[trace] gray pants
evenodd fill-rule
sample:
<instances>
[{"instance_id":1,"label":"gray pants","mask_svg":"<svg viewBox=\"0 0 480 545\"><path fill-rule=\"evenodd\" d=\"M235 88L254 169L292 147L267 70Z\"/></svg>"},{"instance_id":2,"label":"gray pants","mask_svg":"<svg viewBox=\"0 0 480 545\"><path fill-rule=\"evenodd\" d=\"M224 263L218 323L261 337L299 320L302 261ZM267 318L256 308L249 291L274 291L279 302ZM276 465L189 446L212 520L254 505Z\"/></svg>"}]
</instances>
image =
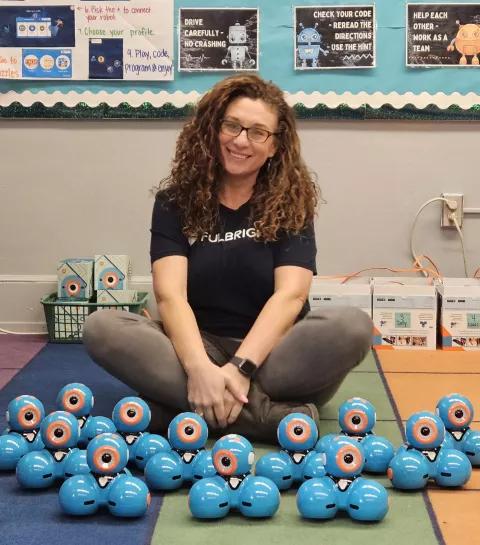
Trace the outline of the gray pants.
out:
<instances>
[{"instance_id":1,"label":"gray pants","mask_svg":"<svg viewBox=\"0 0 480 545\"><path fill-rule=\"evenodd\" d=\"M293 405L308 402L323 405L332 397L349 371L363 360L370 346L372 335L372 321L363 311L350 307L311 310L304 319L295 324L272 351L258 372L248 396L251 410L261 409L263 415L273 406ZM187 377L170 340L165 334L160 324L139 315L122 311L102 310L91 314L84 325L83 342L91 357L107 371L128 385L148 401L152 409L152 427L163 431L176 413L190 410L187 398ZM235 352L242 340L215 336L206 332L201 332L206 351L212 361L219 366L224 365ZM260 435L272 437L272 433L265 432ZM227 431L241 431L234 426ZM252 422L259 419L252 416Z\"/></svg>"}]
</instances>

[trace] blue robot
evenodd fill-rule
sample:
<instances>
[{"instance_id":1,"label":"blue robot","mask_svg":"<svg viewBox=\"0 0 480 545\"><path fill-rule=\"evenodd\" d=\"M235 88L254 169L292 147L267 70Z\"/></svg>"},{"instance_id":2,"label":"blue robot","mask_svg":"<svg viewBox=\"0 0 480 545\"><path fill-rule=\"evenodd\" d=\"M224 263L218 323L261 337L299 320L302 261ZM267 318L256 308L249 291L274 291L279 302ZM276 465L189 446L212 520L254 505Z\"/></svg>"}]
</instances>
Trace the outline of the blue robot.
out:
<instances>
[{"instance_id":1,"label":"blue robot","mask_svg":"<svg viewBox=\"0 0 480 545\"><path fill-rule=\"evenodd\" d=\"M318 430L314 420L305 414L297 413L291 413L280 421L277 431L278 440L282 450L275 452L268 453L261 457L256 464L255 475L266 477L272 480L280 490L286 490L296 483L302 482L306 479L324 475L324 457L313 450L318 438Z\"/></svg>"},{"instance_id":2,"label":"blue robot","mask_svg":"<svg viewBox=\"0 0 480 545\"><path fill-rule=\"evenodd\" d=\"M323 49L321 46L323 39L322 35L317 30L318 23L315 23L314 28L305 28L301 22L299 25L301 29L297 36L297 53L300 60L302 68L308 67L308 63L310 63L311 67L318 67L318 59L321 52L326 57L329 53L328 49Z\"/></svg>"},{"instance_id":3,"label":"blue robot","mask_svg":"<svg viewBox=\"0 0 480 545\"><path fill-rule=\"evenodd\" d=\"M221 62L222 65L226 65L230 61L231 65L234 70L239 69L252 68L256 64L255 60L251 58L246 44L247 40L247 35L246 26L237 22L235 25L229 27L229 31L228 36L229 44L225 58ZM246 58L248 55L248 61Z\"/></svg>"},{"instance_id":4,"label":"blue robot","mask_svg":"<svg viewBox=\"0 0 480 545\"><path fill-rule=\"evenodd\" d=\"M202 519L217 519L225 517L231 509L237 509L243 516L255 518L264 518L273 516L278 509L280 501L280 493L274 482L268 478L250 475L250 471L253 464L254 456L253 448L250 442L240 435L230 434L219 439L212 448L213 463L218 475L206 478L195 483L190 490L189 497L189 508L194 517Z\"/></svg>"},{"instance_id":5,"label":"blue robot","mask_svg":"<svg viewBox=\"0 0 480 545\"><path fill-rule=\"evenodd\" d=\"M70 476L89 472L85 452L76 448L79 432L77 420L72 414L64 411L56 411L45 417L41 424L40 432L45 448L40 451L33 451L26 454L19 460L16 469L17 480L22 487L35 489L46 488L54 484L56 480L68 478Z\"/></svg>"},{"instance_id":6,"label":"blue robot","mask_svg":"<svg viewBox=\"0 0 480 545\"><path fill-rule=\"evenodd\" d=\"M376 412L374 406L368 401L359 397L355 397L347 400L340 406L338 419L341 430L339 433L350 437L361 443L365 456L365 460L364 471L374 473L386 473L390 461L395 454L395 450L392 444L386 438L375 435L372 431L376 422ZM326 446L337 435L329 434L321 438L314 449L319 452L325 452Z\"/></svg>"},{"instance_id":7,"label":"blue robot","mask_svg":"<svg viewBox=\"0 0 480 545\"><path fill-rule=\"evenodd\" d=\"M150 423L151 415L150 408L144 400L138 397L125 397L116 404L113 410L112 417L119 434L124 438L129 450L129 460L133 463L140 469L144 469L149 459L156 453L171 450L169 443L165 438L159 435L150 433L145 431Z\"/></svg>"},{"instance_id":8,"label":"blue robot","mask_svg":"<svg viewBox=\"0 0 480 545\"><path fill-rule=\"evenodd\" d=\"M41 422L45 415L44 407L40 400L33 396L27 395L22 395L15 398L9 403L6 414L6 418L8 427L0 436L0 470L13 470L22 456L31 451L42 450L44 446L39 433Z\"/></svg>"},{"instance_id":9,"label":"blue robot","mask_svg":"<svg viewBox=\"0 0 480 545\"><path fill-rule=\"evenodd\" d=\"M444 487L456 487L465 484L471 475L471 464L463 452L441 446L445 437L445 427L440 417L430 412L423 411L412 414L406 423L406 435L407 443L400 448L390 462L387 474L395 488L404 489L420 489L425 487L430 479L434 480L437 485Z\"/></svg>"},{"instance_id":10,"label":"blue robot","mask_svg":"<svg viewBox=\"0 0 480 545\"><path fill-rule=\"evenodd\" d=\"M474 410L471 401L466 397L457 393L452 393L441 398L437 404L436 411L444 423L446 430L445 439L442 446L459 450L465 453L473 466L480 466L480 431L470 429L470 425L474 417Z\"/></svg>"},{"instance_id":11,"label":"blue robot","mask_svg":"<svg viewBox=\"0 0 480 545\"><path fill-rule=\"evenodd\" d=\"M362 521L379 521L383 519L389 508L388 496L384 487L375 481L360 476L365 460L362 444L346 436L338 436L327 444L325 455L325 462L326 476L308 480L303 483L298 490L296 500L298 509L303 518L314 519L331 519L340 511L345 511L352 519Z\"/></svg>"},{"instance_id":12,"label":"blue robot","mask_svg":"<svg viewBox=\"0 0 480 545\"><path fill-rule=\"evenodd\" d=\"M116 429L111 419L101 416L91 416L90 413L94 405L94 397L92 391L86 385L79 383L71 383L64 386L59 392L56 399L57 409L69 412L76 417L79 425L80 433L78 443L79 448L85 448L90 440L102 433L114 433Z\"/></svg>"},{"instance_id":13,"label":"blue robot","mask_svg":"<svg viewBox=\"0 0 480 545\"><path fill-rule=\"evenodd\" d=\"M208 436L208 427L203 418L193 412L184 412L176 416L171 422L168 429L168 439L172 450L168 452L160 452L151 457L145 468L145 475L148 486L153 489L160 490L172 490L180 488L183 484L190 483L216 474L212 461L212 456L210 451L205 450L205 446Z\"/></svg>"},{"instance_id":14,"label":"blue robot","mask_svg":"<svg viewBox=\"0 0 480 545\"><path fill-rule=\"evenodd\" d=\"M91 473L71 477L64 482L59 491L59 500L62 510L69 515L84 516L94 514L101 507L106 507L112 515L120 517L139 517L145 514L150 503L151 498L147 487L143 481L133 476L126 467L129 457L129 450L123 438L117 434L106 433L96 436L87 447L87 460Z\"/></svg>"}]
</instances>

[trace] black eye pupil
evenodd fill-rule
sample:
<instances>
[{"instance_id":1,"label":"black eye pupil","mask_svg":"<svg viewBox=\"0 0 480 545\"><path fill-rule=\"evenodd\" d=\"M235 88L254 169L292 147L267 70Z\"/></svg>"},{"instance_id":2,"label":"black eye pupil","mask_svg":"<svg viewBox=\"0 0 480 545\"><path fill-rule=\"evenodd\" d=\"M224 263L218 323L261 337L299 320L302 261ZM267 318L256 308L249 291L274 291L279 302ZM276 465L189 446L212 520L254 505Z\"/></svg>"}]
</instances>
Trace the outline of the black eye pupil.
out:
<instances>
[{"instance_id":1,"label":"black eye pupil","mask_svg":"<svg viewBox=\"0 0 480 545\"><path fill-rule=\"evenodd\" d=\"M25 420L29 421L33 420L34 416L32 412L31 411L27 411L29 412L26 412L24 418L25 416Z\"/></svg>"},{"instance_id":2,"label":"black eye pupil","mask_svg":"<svg viewBox=\"0 0 480 545\"><path fill-rule=\"evenodd\" d=\"M421 434L424 436L428 436L430 433L430 429L427 427L425 426L421 428Z\"/></svg>"},{"instance_id":3,"label":"black eye pupil","mask_svg":"<svg viewBox=\"0 0 480 545\"><path fill-rule=\"evenodd\" d=\"M111 454L107 453L106 453L102 455L102 461L105 463L110 463L112 459L112 458Z\"/></svg>"},{"instance_id":4,"label":"black eye pupil","mask_svg":"<svg viewBox=\"0 0 480 545\"><path fill-rule=\"evenodd\" d=\"M360 424L361 422L361 420L359 416L354 416L352 419L352 423L356 425Z\"/></svg>"},{"instance_id":5,"label":"black eye pupil","mask_svg":"<svg viewBox=\"0 0 480 545\"><path fill-rule=\"evenodd\" d=\"M70 404L75 405L78 403L78 398L76 396L72 396L71 398L70 396Z\"/></svg>"},{"instance_id":6,"label":"black eye pupil","mask_svg":"<svg viewBox=\"0 0 480 545\"><path fill-rule=\"evenodd\" d=\"M353 462L354 458L352 454L348 454L344 456L344 459L345 463L350 464Z\"/></svg>"},{"instance_id":7,"label":"black eye pupil","mask_svg":"<svg viewBox=\"0 0 480 545\"><path fill-rule=\"evenodd\" d=\"M107 279L108 283L112 283L114 282L114 278L113 276L109 276Z\"/></svg>"},{"instance_id":8,"label":"black eye pupil","mask_svg":"<svg viewBox=\"0 0 480 545\"><path fill-rule=\"evenodd\" d=\"M223 457L221 461L223 466L228 467L231 465L231 461L230 458L226 457Z\"/></svg>"},{"instance_id":9,"label":"black eye pupil","mask_svg":"<svg viewBox=\"0 0 480 545\"><path fill-rule=\"evenodd\" d=\"M128 409L127 413L128 417L132 418L136 416L136 411L133 409Z\"/></svg>"},{"instance_id":10,"label":"black eye pupil","mask_svg":"<svg viewBox=\"0 0 480 545\"><path fill-rule=\"evenodd\" d=\"M54 433L55 437L60 438L64 435L64 433L62 429L58 429L58 428L54 430Z\"/></svg>"},{"instance_id":11,"label":"black eye pupil","mask_svg":"<svg viewBox=\"0 0 480 545\"><path fill-rule=\"evenodd\" d=\"M304 431L302 427L300 426L296 426L294 429L294 434L298 436L302 435L303 431Z\"/></svg>"},{"instance_id":12,"label":"black eye pupil","mask_svg":"<svg viewBox=\"0 0 480 545\"><path fill-rule=\"evenodd\" d=\"M190 436L191 435L194 433L194 430L192 426L187 426L185 429L185 434Z\"/></svg>"},{"instance_id":13,"label":"black eye pupil","mask_svg":"<svg viewBox=\"0 0 480 545\"><path fill-rule=\"evenodd\" d=\"M463 410L459 409L458 408L455 412L455 416L458 418L462 418L464 415Z\"/></svg>"}]
</instances>

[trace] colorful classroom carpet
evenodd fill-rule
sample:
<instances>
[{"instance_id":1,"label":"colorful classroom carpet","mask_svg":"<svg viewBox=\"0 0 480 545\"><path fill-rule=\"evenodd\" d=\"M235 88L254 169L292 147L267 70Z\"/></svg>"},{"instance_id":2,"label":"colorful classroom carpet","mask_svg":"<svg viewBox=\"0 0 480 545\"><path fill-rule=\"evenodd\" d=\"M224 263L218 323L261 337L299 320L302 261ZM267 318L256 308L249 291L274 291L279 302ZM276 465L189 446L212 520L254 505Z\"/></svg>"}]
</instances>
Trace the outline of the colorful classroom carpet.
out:
<instances>
[{"instance_id":1,"label":"colorful classroom carpet","mask_svg":"<svg viewBox=\"0 0 480 545\"><path fill-rule=\"evenodd\" d=\"M201 522L192 519L187 508L187 490L162 495L154 492L151 508L145 518L133 521L120 520L103 513L82 520L62 515L58 507L56 489L37 492L20 490L13 473L0 473L0 543L31 545L45 542L51 545L101 544L132 545L182 545L224 543L231 545L250 543L321 545L353 543L357 545L409 543L459 545L480 545L480 537L476 525L480 503L480 470L476 469L468 484L462 490L439 490L433 486L424 492L402 492L393 490L385 477L378 479L388 488L390 496L390 511L382 523L355 523L344 515L327 522L311 522L300 519L296 509L294 490L283 494L281 506L274 518L267 521L247 520L236 513L219 522ZM367 397L376 407L378 421L376 432L387 437L397 446L402 442L401 424L413 411L423 409L433 410L438 398L451 391L459 391L469 396L474 404L476 415L480 415L480 354L407 351L383 351L377 354L372 353L345 381L337 395L321 412L321 434L338 430L337 413L339 404L351 396ZM0 397L0 430L5 427L4 413L9 400L20 394L29 393L40 398L48 411L53 409L57 392L66 383L75 381L86 382L96 394L95 414L109 414L117 400L131 392L127 387L109 376L91 362L81 345L58 345L14 339L0 334L0 377L3 381ZM255 444L257 458L272 447Z\"/></svg>"}]
</instances>

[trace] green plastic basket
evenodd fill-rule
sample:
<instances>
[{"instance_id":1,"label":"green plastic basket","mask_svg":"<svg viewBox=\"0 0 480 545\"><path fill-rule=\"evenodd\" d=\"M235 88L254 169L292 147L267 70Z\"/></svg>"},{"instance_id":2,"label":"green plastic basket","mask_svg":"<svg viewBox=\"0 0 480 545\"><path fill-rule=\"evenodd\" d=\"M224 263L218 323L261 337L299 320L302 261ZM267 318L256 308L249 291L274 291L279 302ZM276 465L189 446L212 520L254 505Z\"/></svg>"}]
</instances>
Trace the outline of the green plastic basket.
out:
<instances>
[{"instance_id":1,"label":"green plastic basket","mask_svg":"<svg viewBox=\"0 0 480 545\"><path fill-rule=\"evenodd\" d=\"M148 292L137 292L137 301L132 303L103 303L76 301L72 302L58 300L56 292L45 296L41 299L45 313L49 342L56 343L81 343L83 327L85 321L88 316L99 309L114 309L123 310L138 314L145 308L148 298Z\"/></svg>"}]
</instances>

